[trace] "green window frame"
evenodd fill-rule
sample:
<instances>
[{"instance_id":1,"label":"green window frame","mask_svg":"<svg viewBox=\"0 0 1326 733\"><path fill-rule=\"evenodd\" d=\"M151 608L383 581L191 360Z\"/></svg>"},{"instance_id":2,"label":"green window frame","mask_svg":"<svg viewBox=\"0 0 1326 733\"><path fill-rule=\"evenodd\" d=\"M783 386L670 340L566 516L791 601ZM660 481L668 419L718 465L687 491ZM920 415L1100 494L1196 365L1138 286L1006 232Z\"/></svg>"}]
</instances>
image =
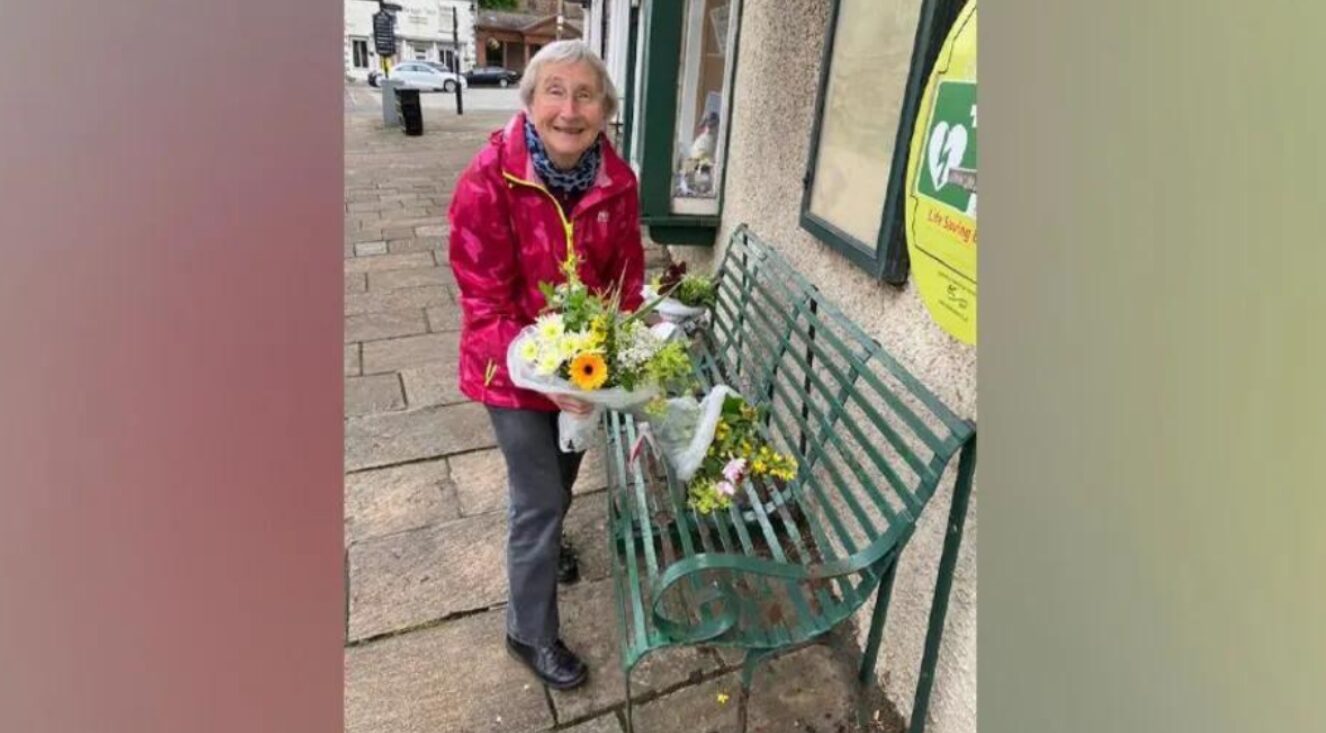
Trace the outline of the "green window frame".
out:
<instances>
[{"instance_id":1,"label":"green window frame","mask_svg":"<svg viewBox=\"0 0 1326 733\"><path fill-rule=\"evenodd\" d=\"M869 243L848 232L841 226L812 211L821 145L824 133L824 117L829 94L836 39L843 0L832 0L833 4L826 32L808 161L803 183L800 223L803 228L873 276L895 285L906 283L909 266L902 211L908 150L924 86L945 36L963 5L963 0L920 0L919 16L911 53L908 73L886 179L878 184L884 187L884 201L877 238Z\"/></svg>"},{"instance_id":2,"label":"green window frame","mask_svg":"<svg viewBox=\"0 0 1326 733\"><path fill-rule=\"evenodd\" d=\"M684 214L674 190L675 183L679 108L687 103L681 98L689 3L684 0L642 0L637 26L633 28L627 99L638 93L638 105L629 106L625 114L627 153L638 166L642 223L648 226L651 240L667 244L712 246L720 222L726 177L726 153L730 136L732 88L740 39L740 18L744 0L730 0L726 16L730 32L724 41L728 50L721 103L718 162L710 211ZM702 43L703 39L692 38L690 43ZM636 73L641 87L635 89Z\"/></svg>"}]
</instances>

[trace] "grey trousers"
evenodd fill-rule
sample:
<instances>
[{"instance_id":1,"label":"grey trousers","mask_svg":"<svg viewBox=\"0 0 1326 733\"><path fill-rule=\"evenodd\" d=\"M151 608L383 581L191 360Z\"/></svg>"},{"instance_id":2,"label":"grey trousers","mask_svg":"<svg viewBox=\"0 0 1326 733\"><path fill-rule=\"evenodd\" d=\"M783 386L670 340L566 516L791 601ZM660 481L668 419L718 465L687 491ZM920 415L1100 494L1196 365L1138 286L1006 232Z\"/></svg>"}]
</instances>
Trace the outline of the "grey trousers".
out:
<instances>
[{"instance_id":1,"label":"grey trousers","mask_svg":"<svg viewBox=\"0 0 1326 733\"><path fill-rule=\"evenodd\" d=\"M559 618L557 604L557 573L563 520L570 506L573 486L583 454L561 452L557 444L557 413L490 407L488 411L507 467L509 493L507 559L509 598L507 613L507 633L517 641L531 645L550 643L559 637Z\"/></svg>"}]
</instances>

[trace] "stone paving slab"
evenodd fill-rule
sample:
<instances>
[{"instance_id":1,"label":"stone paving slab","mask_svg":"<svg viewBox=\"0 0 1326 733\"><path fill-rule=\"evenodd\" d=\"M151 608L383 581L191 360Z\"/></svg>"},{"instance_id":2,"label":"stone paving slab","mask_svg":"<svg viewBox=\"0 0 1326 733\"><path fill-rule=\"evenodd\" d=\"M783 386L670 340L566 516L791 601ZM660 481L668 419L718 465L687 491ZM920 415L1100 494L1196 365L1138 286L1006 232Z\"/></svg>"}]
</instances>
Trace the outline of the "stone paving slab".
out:
<instances>
[{"instance_id":1,"label":"stone paving slab","mask_svg":"<svg viewBox=\"0 0 1326 733\"><path fill-rule=\"evenodd\" d=\"M345 379L345 416L350 417L405 409L405 400L399 379L394 373L361 377L353 377Z\"/></svg>"},{"instance_id":2,"label":"stone paving slab","mask_svg":"<svg viewBox=\"0 0 1326 733\"><path fill-rule=\"evenodd\" d=\"M436 363L402 369L401 374L405 388L407 401L411 407L420 407L434 405L447 405L468 402L469 398L460 391L458 381L458 364L453 362ZM456 338L455 334L448 334L452 339ZM485 413L484 420L488 419Z\"/></svg>"},{"instance_id":3,"label":"stone paving slab","mask_svg":"<svg viewBox=\"0 0 1326 733\"><path fill-rule=\"evenodd\" d=\"M345 716L347 733L520 733L550 729L554 723L541 685L534 683L528 672L504 652L501 641L504 630L503 612L493 611L455 620L435 627L350 648L345 653L346 679ZM580 733L600 733L592 728Z\"/></svg>"},{"instance_id":4,"label":"stone paving slab","mask_svg":"<svg viewBox=\"0 0 1326 733\"><path fill-rule=\"evenodd\" d=\"M352 251L355 257L362 257L380 255L388 253L388 244L384 241L373 241L352 244Z\"/></svg>"},{"instance_id":5,"label":"stone paving slab","mask_svg":"<svg viewBox=\"0 0 1326 733\"><path fill-rule=\"evenodd\" d=\"M459 358L459 336L454 333L428 334L364 343L362 350L362 367L365 374L390 372L437 362L456 365Z\"/></svg>"},{"instance_id":6,"label":"stone paving slab","mask_svg":"<svg viewBox=\"0 0 1326 733\"><path fill-rule=\"evenodd\" d=\"M381 229L375 228L366 230L347 225L345 234L347 239L354 244L375 241L386 241Z\"/></svg>"},{"instance_id":7,"label":"stone paving slab","mask_svg":"<svg viewBox=\"0 0 1326 733\"><path fill-rule=\"evenodd\" d=\"M448 459L456 487L460 512L465 516L502 511L507 508L507 471L501 451L494 449L452 456Z\"/></svg>"},{"instance_id":8,"label":"stone paving slab","mask_svg":"<svg viewBox=\"0 0 1326 733\"><path fill-rule=\"evenodd\" d=\"M355 376L360 374L360 344L346 344L344 351L344 376Z\"/></svg>"},{"instance_id":9,"label":"stone paving slab","mask_svg":"<svg viewBox=\"0 0 1326 733\"><path fill-rule=\"evenodd\" d=\"M624 678L621 671L614 594L610 580L585 581L560 591L559 598L563 637L569 647L581 656L591 668L590 680L583 686L571 691L550 691L559 719L574 720L621 705L625 698ZM632 695L645 696L678 686L705 673L718 671L714 660L691 647L680 647L653 653L638 665L632 676ZM658 728L659 731L682 731L682 728Z\"/></svg>"},{"instance_id":10,"label":"stone paving slab","mask_svg":"<svg viewBox=\"0 0 1326 733\"><path fill-rule=\"evenodd\" d=\"M507 505L507 469L501 453L496 449L489 451L482 451L451 457L451 465L463 515L469 515L505 510ZM601 490L606 487L606 476L603 465L604 450L601 442L587 451L581 465L573 492L577 496ZM438 368L440 380L440 384L451 385L455 382L454 368L450 373ZM416 392L412 390L411 377L406 377L407 398L413 407ZM466 399L454 386L450 387L461 400Z\"/></svg>"},{"instance_id":11,"label":"stone paving slab","mask_svg":"<svg viewBox=\"0 0 1326 733\"><path fill-rule=\"evenodd\" d=\"M395 227L391 228L383 228L374 230L381 232L381 238L388 240L404 238L408 238L416 235L414 227Z\"/></svg>"},{"instance_id":12,"label":"stone paving slab","mask_svg":"<svg viewBox=\"0 0 1326 733\"><path fill-rule=\"evenodd\" d=\"M351 294L345 297L344 309L347 316L377 312L401 310L409 308L424 309L433 306L454 306L449 289L444 286L433 286Z\"/></svg>"},{"instance_id":13,"label":"stone paving slab","mask_svg":"<svg viewBox=\"0 0 1326 733\"><path fill-rule=\"evenodd\" d=\"M345 430L345 462L347 471L378 467L495 446L495 438L483 407L475 402L449 406L433 407L348 419Z\"/></svg>"},{"instance_id":14,"label":"stone paving slab","mask_svg":"<svg viewBox=\"0 0 1326 733\"><path fill-rule=\"evenodd\" d=\"M407 269L400 269L368 272L368 290L377 291L409 287L419 287L427 285L455 285L455 278L448 267L440 267L433 264L431 252L410 253L429 257L430 265Z\"/></svg>"},{"instance_id":15,"label":"stone paving slab","mask_svg":"<svg viewBox=\"0 0 1326 733\"><path fill-rule=\"evenodd\" d=\"M459 306L449 303L441 305L434 305L426 309L426 318L429 331L434 332L456 332L462 329L462 312Z\"/></svg>"},{"instance_id":16,"label":"stone paving slab","mask_svg":"<svg viewBox=\"0 0 1326 733\"><path fill-rule=\"evenodd\" d=\"M616 714L611 713L561 730L565 733L623 733L624 729Z\"/></svg>"},{"instance_id":17,"label":"stone paving slab","mask_svg":"<svg viewBox=\"0 0 1326 733\"><path fill-rule=\"evenodd\" d=\"M436 251L445 252L447 246L444 237L413 237L415 238L393 240L387 243L389 251L393 253L418 252L429 252Z\"/></svg>"},{"instance_id":18,"label":"stone paving slab","mask_svg":"<svg viewBox=\"0 0 1326 733\"><path fill-rule=\"evenodd\" d=\"M417 626L463 612L487 608L506 601L505 545L506 521L504 516L491 514L465 518L355 543L349 549L350 612L347 639L353 641Z\"/></svg>"},{"instance_id":19,"label":"stone paving slab","mask_svg":"<svg viewBox=\"0 0 1326 733\"><path fill-rule=\"evenodd\" d=\"M420 528L460 517L454 486L450 483L447 462L443 459L430 461L351 474L345 480L344 520L346 545L362 540Z\"/></svg>"},{"instance_id":20,"label":"stone paving slab","mask_svg":"<svg viewBox=\"0 0 1326 733\"><path fill-rule=\"evenodd\" d=\"M413 203L426 201L430 198L419 194L410 193L408 194L392 194L375 197L375 199L384 202L395 202L407 205Z\"/></svg>"},{"instance_id":21,"label":"stone paving slab","mask_svg":"<svg viewBox=\"0 0 1326 733\"><path fill-rule=\"evenodd\" d=\"M423 308L408 308L398 310L367 313L347 316L345 320L344 337L345 342L364 342L426 333L429 331Z\"/></svg>"},{"instance_id":22,"label":"stone paving slab","mask_svg":"<svg viewBox=\"0 0 1326 733\"><path fill-rule=\"evenodd\" d=\"M748 733L780 733L784 731L847 733L860 730L856 723L857 709L856 687L851 666L824 645L814 645L777 658L760 666L753 679L748 711ZM738 674L733 671L699 685L684 688L638 707L635 712L634 726L637 733L669 733L673 731L713 731L717 733L735 733L738 729L740 683ZM726 702L720 701L720 695L727 695Z\"/></svg>"},{"instance_id":23,"label":"stone paving slab","mask_svg":"<svg viewBox=\"0 0 1326 733\"><path fill-rule=\"evenodd\" d=\"M383 220L380 225L386 230L399 230L411 233L416 236L429 236L431 235L419 235L419 229L423 228L429 231L437 231L436 227L443 226L444 217L439 215L433 216L427 215L423 208L410 209L383 213ZM431 236L439 236L435 234Z\"/></svg>"},{"instance_id":24,"label":"stone paving slab","mask_svg":"<svg viewBox=\"0 0 1326 733\"><path fill-rule=\"evenodd\" d=\"M436 264L429 252L418 252L417 253L383 254L375 256L358 257L344 261L345 272L377 272L419 268L432 266Z\"/></svg>"}]
</instances>

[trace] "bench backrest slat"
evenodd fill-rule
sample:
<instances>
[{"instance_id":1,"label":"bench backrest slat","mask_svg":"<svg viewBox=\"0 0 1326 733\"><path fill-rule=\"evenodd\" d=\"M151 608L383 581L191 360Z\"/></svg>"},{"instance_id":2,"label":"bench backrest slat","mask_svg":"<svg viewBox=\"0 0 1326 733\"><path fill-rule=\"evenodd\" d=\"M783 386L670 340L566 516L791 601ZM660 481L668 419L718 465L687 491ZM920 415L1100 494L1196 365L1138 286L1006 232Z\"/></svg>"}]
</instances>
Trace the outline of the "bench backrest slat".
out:
<instances>
[{"instance_id":1,"label":"bench backrest slat","mask_svg":"<svg viewBox=\"0 0 1326 733\"><path fill-rule=\"evenodd\" d=\"M816 406L810 396L812 390L806 389L803 383L792 382L788 387L800 401L802 418L808 417L811 410L815 410L821 419L813 429L802 421L798 444L804 446L814 433L827 432L836 440L839 449L843 450L843 444L832 431L841 416L841 409L835 408L828 412ZM820 367L836 377L840 385L836 392L827 384L807 359L795 352L788 352L788 358L804 370L805 380L824 394L834 394L833 404L841 406L853 399L851 375L844 375L826 359L820 359ZM893 467L874 447L871 442L854 423L848 422L847 427L878 468L902 498L909 509L914 510L918 505L906 483ZM929 465L920 463L918 458L913 464L923 476L936 473ZM773 397L778 390L778 383L771 381L767 388L760 391L767 397ZM885 430L895 447L903 444L903 439L886 426ZM864 480L859 463L850 459L858 478ZM882 419L868 404L861 404L864 410ZM721 320L715 323L715 331L723 331L725 327ZM756 339L764 341L759 331L752 330ZM814 464L815 455L802 451ZM767 320L757 314L756 319Z\"/></svg>"},{"instance_id":2,"label":"bench backrest slat","mask_svg":"<svg viewBox=\"0 0 1326 733\"><path fill-rule=\"evenodd\" d=\"M913 522L937 487L945 465L972 433L972 426L952 413L939 399L779 255L742 226L733 235L716 275L719 295L707 341L710 370L756 403L768 406L767 436L782 450L796 452L800 466L795 488L813 500L805 521L825 562L838 554L854 554L862 539L879 536L898 521Z\"/></svg>"}]
</instances>

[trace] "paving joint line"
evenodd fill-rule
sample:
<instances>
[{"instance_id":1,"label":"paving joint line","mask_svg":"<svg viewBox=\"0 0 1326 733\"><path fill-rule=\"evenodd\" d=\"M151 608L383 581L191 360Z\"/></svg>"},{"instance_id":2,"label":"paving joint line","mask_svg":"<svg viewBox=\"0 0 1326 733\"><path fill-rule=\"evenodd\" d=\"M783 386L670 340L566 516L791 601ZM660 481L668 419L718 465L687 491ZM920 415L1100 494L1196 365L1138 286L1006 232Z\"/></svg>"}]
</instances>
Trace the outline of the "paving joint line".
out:
<instances>
[{"instance_id":1,"label":"paving joint line","mask_svg":"<svg viewBox=\"0 0 1326 733\"><path fill-rule=\"evenodd\" d=\"M344 645L346 649L355 648L422 631L439 627L449 622L506 608L507 602L503 601L490 606L473 609L468 609L451 613L439 618L433 619L410 626L365 637L348 642Z\"/></svg>"}]
</instances>

